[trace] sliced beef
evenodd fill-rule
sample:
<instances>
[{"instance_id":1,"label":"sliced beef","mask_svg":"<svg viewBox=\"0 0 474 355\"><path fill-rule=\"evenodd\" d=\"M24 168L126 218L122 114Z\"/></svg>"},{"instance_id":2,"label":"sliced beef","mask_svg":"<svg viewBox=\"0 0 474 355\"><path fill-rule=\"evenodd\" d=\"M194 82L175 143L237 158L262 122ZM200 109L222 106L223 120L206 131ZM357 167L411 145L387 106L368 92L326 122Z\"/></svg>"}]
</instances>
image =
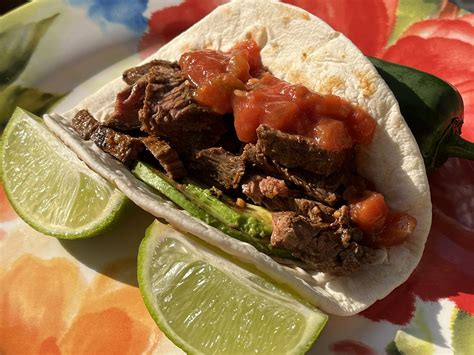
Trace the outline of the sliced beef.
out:
<instances>
[{"instance_id":1,"label":"sliced beef","mask_svg":"<svg viewBox=\"0 0 474 355\"><path fill-rule=\"evenodd\" d=\"M147 137L141 139L146 148L154 157L160 164L164 169L169 177L173 179L179 179L186 176L186 171L183 164L175 150L171 148L169 144L163 141L156 137Z\"/></svg>"},{"instance_id":2,"label":"sliced beef","mask_svg":"<svg viewBox=\"0 0 474 355\"><path fill-rule=\"evenodd\" d=\"M165 137L179 153L188 154L201 149L212 147L226 130L223 120L221 115L214 113L209 109L201 106L196 103L193 98L194 87L187 79L182 83L163 95L159 86L151 86L147 87L145 102L143 108L140 112L141 130L151 135Z\"/></svg>"},{"instance_id":3,"label":"sliced beef","mask_svg":"<svg viewBox=\"0 0 474 355\"><path fill-rule=\"evenodd\" d=\"M139 112L148 102L157 103L168 92L185 81L187 77L179 68L178 64L161 60L155 60L140 66L127 70L123 75L124 81L130 85L117 94L115 102L115 109L111 116L107 118L105 125L121 131L128 131L141 128L142 124L139 118Z\"/></svg>"},{"instance_id":4,"label":"sliced beef","mask_svg":"<svg viewBox=\"0 0 474 355\"><path fill-rule=\"evenodd\" d=\"M100 148L105 152L111 155L123 163L127 163L138 159L140 153L143 151L144 147L143 143L138 139L116 131L110 128L103 126L99 126L89 138Z\"/></svg>"},{"instance_id":5,"label":"sliced beef","mask_svg":"<svg viewBox=\"0 0 474 355\"><path fill-rule=\"evenodd\" d=\"M200 179L212 185L226 189L237 188L245 172L245 164L243 158L232 154L219 147L214 147L212 148L204 149L197 152L193 155L189 163L189 168Z\"/></svg>"},{"instance_id":6,"label":"sliced beef","mask_svg":"<svg viewBox=\"0 0 474 355\"><path fill-rule=\"evenodd\" d=\"M289 134L272 128L266 125L262 125L257 128L257 147L263 154L284 167L291 168L301 168L315 174L327 176L341 169L351 154L351 150L336 151L332 151L321 148L318 144L316 140L294 134Z\"/></svg>"},{"instance_id":7,"label":"sliced beef","mask_svg":"<svg viewBox=\"0 0 474 355\"><path fill-rule=\"evenodd\" d=\"M132 85L145 75L150 72L151 68L157 67L162 68L162 72L165 72L167 69L173 72L179 70L179 66L177 62L171 62L163 60L153 60L149 62L139 66L128 69L122 74L123 81L130 85Z\"/></svg>"},{"instance_id":8,"label":"sliced beef","mask_svg":"<svg viewBox=\"0 0 474 355\"><path fill-rule=\"evenodd\" d=\"M316 201L303 198L297 198L293 200L293 204L289 210L293 211L300 215L306 216L312 221L318 222L333 223L335 220L333 214L337 211L333 208Z\"/></svg>"},{"instance_id":9,"label":"sliced beef","mask_svg":"<svg viewBox=\"0 0 474 355\"><path fill-rule=\"evenodd\" d=\"M294 206L294 197L298 195L298 193L288 188L285 181L269 176L254 174L245 179L244 183L242 185L242 192L256 204L265 206L269 211L293 210Z\"/></svg>"},{"instance_id":10,"label":"sliced beef","mask_svg":"<svg viewBox=\"0 0 474 355\"><path fill-rule=\"evenodd\" d=\"M243 156L247 163L266 174L283 179L289 184L302 190L308 196L331 206L335 205L340 199L340 195L336 192L344 183L346 179L346 174L342 172L326 177L310 173L301 169L289 169L273 161L267 157L260 151L256 145L249 144L244 147Z\"/></svg>"},{"instance_id":11,"label":"sliced beef","mask_svg":"<svg viewBox=\"0 0 474 355\"><path fill-rule=\"evenodd\" d=\"M91 136L99 126L99 122L90 114L88 110L79 110L75 115L72 121L72 125L76 132L85 140L89 140Z\"/></svg>"},{"instance_id":12,"label":"sliced beef","mask_svg":"<svg viewBox=\"0 0 474 355\"><path fill-rule=\"evenodd\" d=\"M375 258L375 250L359 244L362 234L358 229L351 227L348 223L348 209L344 205L344 209L336 210L333 214L334 221L330 223L312 220L307 217L291 212L282 212L274 213L272 218L273 230L271 238L271 242L273 246L283 247L315 269L336 275L344 275L352 273L362 265L373 262Z\"/></svg>"},{"instance_id":13,"label":"sliced beef","mask_svg":"<svg viewBox=\"0 0 474 355\"><path fill-rule=\"evenodd\" d=\"M138 113L142 107L145 96L145 92L147 85L147 81L143 79L137 82L133 85L126 88L116 95L114 112L105 120L104 125L124 132L141 128Z\"/></svg>"}]
</instances>

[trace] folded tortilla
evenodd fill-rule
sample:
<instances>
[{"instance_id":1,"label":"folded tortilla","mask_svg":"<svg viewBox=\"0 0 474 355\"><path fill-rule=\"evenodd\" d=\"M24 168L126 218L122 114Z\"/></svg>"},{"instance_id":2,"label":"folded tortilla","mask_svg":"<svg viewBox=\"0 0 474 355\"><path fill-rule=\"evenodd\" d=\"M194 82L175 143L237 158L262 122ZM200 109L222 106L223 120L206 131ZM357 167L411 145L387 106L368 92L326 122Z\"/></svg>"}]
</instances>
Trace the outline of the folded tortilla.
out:
<instances>
[{"instance_id":1,"label":"folded tortilla","mask_svg":"<svg viewBox=\"0 0 474 355\"><path fill-rule=\"evenodd\" d=\"M301 84L318 93L337 95L365 109L378 123L371 145L357 148L357 166L360 174L374 182L377 191L382 192L391 208L408 213L417 219L417 228L405 243L387 249L384 260L375 265L365 265L351 275L335 277L308 271L295 265L283 265L246 243L236 240L192 217L136 179L123 165L95 147L93 143L81 140L68 123L79 109L88 109L95 118L102 121L113 112L115 95L127 86L119 77L61 116L57 115L45 116L45 123L94 170L117 185L131 200L157 217L163 218L179 229L197 236L263 271L327 312L339 315L351 315L359 312L385 296L408 278L420 260L431 224L431 205L429 187L422 157L415 140L402 116L394 95L372 65L351 41L318 18L301 9L277 2L261 0L238 0L219 7L209 15L166 45L145 61L157 58L173 61L178 60L182 53L197 49L207 48L226 51L240 40L252 38L260 45L263 64L277 77L292 83Z\"/></svg>"}]
</instances>

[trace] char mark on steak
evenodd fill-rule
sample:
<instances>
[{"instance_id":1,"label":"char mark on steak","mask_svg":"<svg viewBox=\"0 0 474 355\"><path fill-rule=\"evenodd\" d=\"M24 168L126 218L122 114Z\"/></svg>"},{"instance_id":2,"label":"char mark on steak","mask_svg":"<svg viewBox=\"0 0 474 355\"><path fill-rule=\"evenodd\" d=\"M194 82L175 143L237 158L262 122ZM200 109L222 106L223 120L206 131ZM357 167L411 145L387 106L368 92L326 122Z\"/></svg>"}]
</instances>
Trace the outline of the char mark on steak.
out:
<instances>
[{"instance_id":1,"label":"char mark on steak","mask_svg":"<svg viewBox=\"0 0 474 355\"><path fill-rule=\"evenodd\" d=\"M309 173L301 169L289 169L273 161L267 157L260 151L257 145L247 144L244 149L243 154L245 161L253 167L261 171L265 174L273 176L284 180L289 184L301 190L308 196L326 204L333 206L340 200L340 196L337 192L345 182L347 174L344 172L336 173L329 177Z\"/></svg>"},{"instance_id":2,"label":"char mark on steak","mask_svg":"<svg viewBox=\"0 0 474 355\"><path fill-rule=\"evenodd\" d=\"M300 135L286 133L272 128L266 125L260 125L257 129L257 146L260 151L275 162L287 168L300 168L315 174L328 176L342 168L350 156L353 151L349 149L341 151L331 151L320 147L315 139L308 138Z\"/></svg>"},{"instance_id":3,"label":"char mark on steak","mask_svg":"<svg viewBox=\"0 0 474 355\"><path fill-rule=\"evenodd\" d=\"M286 186L285 181L269 176L256 174L247 177L242 185L242 192L256 204L265 206L268 210L272 211L293 210L294 206L294 198L299 195L297 191L292 190Z\"/></svg>"},{"instance_id":4,"label":"char mark on steak","mask_svg":"<svg viewBox=\"0 0 474 355\"><path fill-rule=\"evenodd\" d=\"M362 234L358 229L350 226L347 219L349 211L346 205L342 208L334 211L332 218L334 222L330 223L314 220L292 212L282 212L274 213L272 218L273 230L271 238L271 242L273 246L283 247L315 269L321 272L328 272L335 275L346 275L353 272L363 265L373 262L376 257L375 250L359 244Z\"/></svg>"},{"instance_id":5,"label":"char mark on steak","mask_svg":"<svg viewBox=\"0 0 474 355\"><path fill-rule=\"evenodd\" d=\"M80 135L83 140L89 140L91 136L99 126L99 122L89 113L89 111L84 109L77 112L72 120L72 125L76 132Z\"/></svg>"},{"instance_id":6,"label":"char mark on steak","mask_svg":"<svg viewBox=\"0 0 474 355\"><path fill-rule=\"evenodd\" d=\"M171 148L169 144L155 137L147 137L141 139L146 148L154 157L160 164L164 169L168 176L173 179L179 179L186 176L186 171L183 164L175 150Z\"/></svg>"},{"instance_id":7,"label":"char mark on steak","mask_svg":"<svg viewBox=\"0 0 474 355\"><path fill-rule=\"evenodd\" d=\"M186 80L185 74L179 70L179 66L175 63L160 60L156 60L149 63L127 70L123 75L123 79L130 85L117 94L115 102L115 110L107 119L104 123L107 126L122 131L128 131L141 128L142 124L139 117L139 111L146 105L147 101L158 101L168 92Z\"/></svg>"},{"instance_id":8,"label":"char mark on steak","mask_svg":"<svg viewBox=\"0 0 474 355\"><path fill-rule=\"evenodd\" d=\"M111 155L123 163L128 163L138 159L140 154L144 150L144 146L140 139L129 136L123 133L117 132L110 128L103 126L99 126L91 136L90 139L100 148L105 152Z\"/></svg>"},{"instance_id":9,"label":"char mark on steak","mask_svg":"<svg viewBox=\"0 0 474 355\"><path fill-rule=\"evenodd\" d=\"M333 214L337 211L333 208L325 205L321 203L316 201L303 198L295 198L292 205L287 210L293 211L300 215L307 217L311 220L316 222L333 223L335 220Z\"/></svg>"},{"instance_id":10,"label":"char mark on steak","mask_svg":"<svg viewBox=\"0 0 474 355\"><path fill-rule=\"evenodd\" d=\"M138 139L116 131L111 128L103 126L86 110L82 110L77 112L72 121L72 126L81 137L85 140L91 140L100 148L105 152L111 155L123 163L128 163L136 160L144 149L143 143Z\"/></svg>"},{"instance_id":11,"label":"char mark on steak","mask_svg":"<svg viewBox=\"0 0 474 355\"><path fill-rule=\"evenodd\" d=\"M189 80L185 80L180 85L175 87L170 91L165 93L157 99L155 90L158 88L148 85L144 106L139 114L141 125L141 130L151 135L158 136L166 138L179 153L188 155L197 150L212 147L219 139L226 130L222 116L215 113L209 109L199 105L194 101L193 94L195 88Z\"/></svg>"},{"instance_id":12,"label":"char mark on steak","mask_svg":"<svg viewBox=\"0 0 474 355\"><path fill-rule=\"evenodd\" d=\"M168 69L170 73L179 70L179 66L177 62L171 62L163 60L153 60L149 62L139 66L131 68L125 71L122 76L123 81L129 85L133 85L142 77L150 72L152 68L157 67L161 68L161 70L164 74Z\"/></svg>"},{"instance_id":13,"label":"char mark on steak","mask_svg":"<svg viewBox=\"0 0 474 355\"><path fill-rule=\"evenodd\" d=\"M238 187L245 172L245 164L243 158L232 154L226 151L221 147L214 147L201 150L192 155L189 161L188 167L198 178L211 185L222 188L226 190Z\"/></svg>"}]
</instances>

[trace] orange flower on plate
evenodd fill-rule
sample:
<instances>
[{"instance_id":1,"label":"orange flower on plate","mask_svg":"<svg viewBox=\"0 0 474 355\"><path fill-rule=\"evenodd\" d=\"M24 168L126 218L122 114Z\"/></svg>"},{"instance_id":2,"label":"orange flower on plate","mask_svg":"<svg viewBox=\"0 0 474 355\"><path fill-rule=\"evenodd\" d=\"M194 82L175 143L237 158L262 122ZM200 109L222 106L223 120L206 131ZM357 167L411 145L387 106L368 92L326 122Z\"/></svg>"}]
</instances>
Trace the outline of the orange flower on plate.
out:
<instances>
[{"instance_id":1,"label":"orange flower on plate","mask_svg":"<svg viewBox=\"0 0 474 355\"><path fill-rule=\"evenodd\" d=\"M11 206L7 199L3 186L0 183L0 222L3 222L11 220L16 218L17 215ZM1 233L0 235L0 240L1 238Z\"/></svg>"},{"instance_id":2,"label":"orange flower on plate","mask_svg":"<svg viewBox=\"0 0 474 355\"><path fill-rule=\"evenodd\" d=\"M103 275L95 276L90 284L82 276L78 265L64 258L54 258L47 261L31 255L25 255L17 260L12 266L0 274L0 311L0 353L5 354L45 353L50 354L72 353L77 354L134 354L146 352L161 338L159 331L144 307L138 288L131 286L126 286ZM133 269L135 260L127 260L112 266L121 270Z\"/></svg>"}]
</instances>

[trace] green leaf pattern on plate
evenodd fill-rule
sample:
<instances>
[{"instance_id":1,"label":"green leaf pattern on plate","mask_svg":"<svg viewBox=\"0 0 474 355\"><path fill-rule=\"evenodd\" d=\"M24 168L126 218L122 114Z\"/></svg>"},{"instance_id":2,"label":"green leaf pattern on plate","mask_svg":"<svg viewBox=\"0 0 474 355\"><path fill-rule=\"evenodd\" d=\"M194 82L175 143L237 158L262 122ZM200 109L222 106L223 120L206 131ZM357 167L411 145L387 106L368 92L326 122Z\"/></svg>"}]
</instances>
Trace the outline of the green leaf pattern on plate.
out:
<instances>
[{"instance_id":1,"label":"green leaf pattern on plate","mask_svg":"<svg viewBox=\"0 0 474 355\"><path fill-rule=\"evenodd\" d=\"M2 59L0 62L0 106L1 110L0 119L0 131L3 129L16 107L19 106L38 115L45 113L48 109L66 94L55 94L43 92L35 88L27 87L13 84L21 75L24 70L27 66L39 42L55 19L60 14L56 14L39 21L26 24L16 24L0 34L0 53L2 53Z\"/></svg>"},{"instance_id":2,"label":"green leaf pattern on plate","mask_svg":"<svg viewBox=\"0 0 474 355\"><path fill-rule=\"evenodd\" d=\"M393 44L408 27L414 23L428 18L439 11L443 1L437 0L424 0L420 1L406 0L399 0L398 2L396 23L388 43L389 45Z\"/></svg>"},{"instance_id":3,"label":"green leaf pattern on plate","mask_svg":"<svg viewBox=\"0 0 474 355\"><path fill-rule=\"evenodd\" d=\"M456 308L453 314L451 325L452 335L452 346L455 354L460 355L465 355L474 354L474 317L463 311Z\"/></svg>"},{"instance_id":4,"label":"green leaf pattern on plate","mask_svg":"<svg viewBox=\"0 0 474 355\"><path fill-rule=\"evenodd\" d=\"M12 85L0 92L0 107L2 108L0 118L0 128L4 127L17 106L21 107L26 110L34 113L37 115L42 115L53 105L65 95L46 93L34 88L27 88L15 85Z\"/></svg>"},{"instance_id":5,"label":"green leaf pattern on plate","mask_svg":"<svg viewBox=\"0 0 474 355\"><path fill-rule=\"evenodd\" d=\"M12 83L18 78L25 68L29 61L41 38L52 23L58 14L57 14L37 22L26 24L15 25L4 32L0 34L0 53L2 53L2 59L0 62L0 87L8 85Z\"/></svg>"}]
</instances>

